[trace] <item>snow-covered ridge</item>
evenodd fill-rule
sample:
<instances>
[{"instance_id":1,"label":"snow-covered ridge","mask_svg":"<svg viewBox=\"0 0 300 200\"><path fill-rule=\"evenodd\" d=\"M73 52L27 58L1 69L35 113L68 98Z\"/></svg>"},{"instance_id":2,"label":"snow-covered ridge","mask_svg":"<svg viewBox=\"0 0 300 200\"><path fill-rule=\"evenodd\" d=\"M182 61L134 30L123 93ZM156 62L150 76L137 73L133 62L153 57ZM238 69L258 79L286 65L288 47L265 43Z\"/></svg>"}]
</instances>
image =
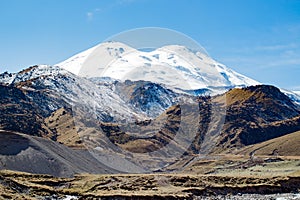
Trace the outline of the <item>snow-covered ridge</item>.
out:
<instances>
[{"instance_id":1,"label":"snow-covered ridge","mask_svg":"<svg viewBox=\"0 0 300 200\"><path fill-rule=\"evenodd\" d=\"M294 93L300 96L300 91L293 91Z\"/></svg>"},{"instance_id":2,"label":"snow-covered ridge","mask_svg":"<svg viewBox=\"0 0 300 200\"><path fill-rule=\"evenodd\" d=\"M12 84L22 82L39 78L43 79L43 77L50 76L54 76L59 74L61 75L69 73L70 72L66 70L58 67L53 67L46 65L40 65L36 66L33 66L23 70L17 73L8 73L6 72L2 74L0 74L0 82L4 83L5 84Z\"/></svg>"},{"instance_id":3,"label":"snow-covered ridge","mask_svg":"<svg viewBox=\"0 0 300 200\"><path fill-rule=\"evenodd\" d=\"M122 43L116 42L105 42L74 56L67 60L56 65L80 76L91 77L109 77L123 81L128 79L134 81L142 80L162 84L173 90L195 90L211 88L239 87L251 85L256 85L260 83L236 72L230 69L224 65L216 61L204 53L191 50L184 46L174 45L165 46L154 50L150 52L140 51ZM212 95L214 92L210 89ZM216 90L215 93L220 93Z\"/></svg>"},{"instance_id":4,"label":"snow-covered ridge","mask_svg":"<svg viewBox=\"0 0 300 200\"><path fill-rule=\"evenodd\" d=\"M300 105L300 92L287 90L285 89L280 89L281 91L282 92L291 99L291 100Z\"/></svg>"},{"instance_id":5,"label":"snow-covered ridge","mask_svg":"<svg viewBox=\"0 0 300 200\"><path fill-rule=\"evenodd\" d=\"M176 94L171 91L166 90L163 86L154 84L149 82L129 82L123 83L108 77L92 78L88 79L71 73L66 70L56 66L38 65L27 68L17 73L7 73L0 74L0 84L10 85L20 87L26 91L31 91L27 94L38 103L40 107L44 108L45 112L50 113L62 107L65 107L65 102L69 106L82 109L89 112L95 113L95 117L104 121L116 121L124 119L131 121L142 120L148 117L155 117L161 114L167 108L174 104L176 100ZM148 85L154 88L145 87ZM42 97L44 95L47 97Z\"/></svg>"},{"instance_id":6,"label":"snow-covered ridge","mask_svg":"<svg viewBox=\"0 0 300 200\"><path fill-rule=\"evenodd\" d=\"M45 107L52 112L65 105L54 102L54 99L62 100L70 106L74 108L78 108L95 113L95 117L96 117L104 121L111 121L123 119L134 120L139 119L143 119L144 116L133 111L128 104L115 93L111 87L104 85L97 85L93 82L85 78L80 77L56 66L39 65L31 67L17 73L13 74L6 73L0 74L0 83L5 84L19 85L21 87L25 90L32 92L32 98L41 103L39 106ZM48 98L42 97L41 98L37 95L40 92Z\"/></svg>"}]
</instances>

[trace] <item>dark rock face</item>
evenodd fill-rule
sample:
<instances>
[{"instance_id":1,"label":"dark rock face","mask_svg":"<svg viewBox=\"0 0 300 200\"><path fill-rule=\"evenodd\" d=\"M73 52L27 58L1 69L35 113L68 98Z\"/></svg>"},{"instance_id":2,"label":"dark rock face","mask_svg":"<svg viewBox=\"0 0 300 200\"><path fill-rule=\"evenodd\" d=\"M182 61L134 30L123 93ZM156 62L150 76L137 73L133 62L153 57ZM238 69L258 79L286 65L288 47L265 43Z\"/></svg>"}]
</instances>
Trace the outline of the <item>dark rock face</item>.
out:
<instances>
[{"instance_id":1,"label":"dark rock face","mask_svg":"<svg viewBox=\"0 0 300 200\"><path fill-rule=\"evenodd\" d=\"M241 133L239 137L241 141L242 144L247 145L255 144L261 142L288 134L296 131L300 130L300 117L296 117L291 119L290 119L262 125L259 127L249 128L242 132Z\"/></svg>"},{"instance_id":2,"label":"dark rock face","mask_svg":"<svg viewBox=\"0 0 300 200\"><path fill-rule=\"evenodd\" d=\"M36 105L29 97L25 95L23 91L17 88L10 86L6 86L0 85L0 125L1 129L15 131L24 133L30 135L35 135L40 136L50 134L52 133L43 127L43 118L41 114L43 112Z\"/></svg>"},{"instance_id":3,"label":"dark rock face","mask_svg":"<svg viewBox=\"0 0 300 200\"><path fill-rule=\"evenodd\" d=\"M168 108L176 103L176 97L179 95L172 91L161 86L161 85L147 81L134 81L126 80L124 83L120 82L116 82L116 92L124 99L126 103L130 104L137 112L141 112L145 113L148 117L156 117L162 113Z\"/></svg>"},{"instance_id":4,"label":"dark rock face","mask_svg":"<svg viewBox=\"0 0 300 200\"><path fill-rule=\"evenodd\" d=\"M131 104L136 107L140 107L142 111L145 111L149 109L154 105L152 104L157 104L161 106L163 108L168 108L172 102L163 101L165 97L168 93L171 94L171 92L156 84L150 83L148 83L136 89L132 94L130 101Z\"/></svg>"}]
</instances>

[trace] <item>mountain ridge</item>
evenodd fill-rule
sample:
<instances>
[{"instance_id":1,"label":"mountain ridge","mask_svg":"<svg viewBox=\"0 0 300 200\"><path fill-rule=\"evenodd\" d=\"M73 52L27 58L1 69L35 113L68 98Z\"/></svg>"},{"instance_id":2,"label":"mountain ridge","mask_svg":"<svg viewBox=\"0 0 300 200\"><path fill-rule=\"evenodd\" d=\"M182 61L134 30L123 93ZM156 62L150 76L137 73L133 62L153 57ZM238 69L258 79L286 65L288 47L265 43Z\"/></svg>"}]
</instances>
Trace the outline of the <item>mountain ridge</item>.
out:
<instances>
[{"instance_id":1,"label":"mountain ridge","mask_svg":"<svg viewBox=\"0 0 300 200\"><path fill-rule=\"evenodd\" d=\"M120 118L116 121L110 116L103 118L100 117L105 112L106 107L100 107L94 111L99 113L99 118L94 118L105 123L120 123L128 114L127 112L132 112L142 116L141 118L135 118L133 122L142 122L148 119L143 115L153 111L153 107L159 108L152 116L154 119L166 110L173 106L180 105L180 98L185 100L182 103L196 100L190 96L185 97L161 86L147 81L129 81L123 83L115 80L101 79L93 80L93 82L85 81L75 81L75 79L83 79L65 71L60 72L60 68L42 66L40 67L36 66L22 71L18 74L14 74L14 80L9 84L6 77L10 75L5 74L4 80L5 84L1 88L10 88L21 91L27 96L29 102L34 101L37 109L31 109L39 112L41 117L44 118L62 108L71 110L75 101L71 99L81 93L94 94L99 88L103 94L107 91L109 95L115 94L123 100L111 107L109 112L114 113L113 109L119 108L119 105L125 103L129 105L128 109L126 108L125 113L120 115ZM263 128L264 124L295 118L298 114L298 106L294 103L278 89L272 86L260 85L262 86L252 86L245 88L232 89L225 93L211 98L216 99L225 98L227 110L226 119L230 121L235 120L239 120L246 116L252 116L243 119L246 123L241 121L227 124L227 135L231 135L231 130L234 130L234 124L248 126L253 122L252 119L255 119L254 123L260 123L259 127ZM84 89L84 84L92 85L95 90L91 92L91 88ZM52 137L56 134L52 127L49 131L48 135ZM80 112L82 114L90 108L83 106ZM200 105L210 104L204 96L204 100ZM70 85L78 84L83 84L78 88ZM48 74L41 73L45 67ZM111 102L111 100L106 100L102 98L101 101ZM9 111L4 108L3 114ZM207 115L211 112L203 110L203 113L208 112ZM91 96L88 98L94 98L97 96ZM13 130L17 132L22 130ZM10 94L9 98L13 98ZM5 119L5 115L1 118ZM253 109L250 112L249 108Z\"/></svg>"}]
</instances>

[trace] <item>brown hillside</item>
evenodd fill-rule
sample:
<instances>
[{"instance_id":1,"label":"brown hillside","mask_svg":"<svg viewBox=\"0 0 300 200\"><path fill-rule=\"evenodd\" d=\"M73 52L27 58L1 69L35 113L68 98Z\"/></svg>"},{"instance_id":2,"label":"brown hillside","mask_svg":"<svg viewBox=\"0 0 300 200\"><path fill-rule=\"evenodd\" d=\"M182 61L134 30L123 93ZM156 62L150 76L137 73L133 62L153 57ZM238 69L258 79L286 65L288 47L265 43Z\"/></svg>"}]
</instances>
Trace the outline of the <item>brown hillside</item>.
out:
<instances>
[{"instance_id":1,"label":"brown hillside","mask_svg":"<svg viewBox=\"0 0 300 200\"><path fill-rule=\"evenodd\" d=\"M72 113L64 108L61 108L51 114L50 116L45 119L45 122L46 126L50 128L51 131L55 133L55 137L53 137L54 140L66 145L70 147L79 148L84 148L84 147L78 133L78 131L75 125L74 120Z\"/></svg>"},{"instance_id":2,"label":"brown hillside","mask_svg":"<svg viewBox=\"0 0 300 200\"><path fill-rule=\"evenodd\" d=\"M276 155L274 154L281 156L300 156L300 131L298 131L293 133L285 135L284 136L273 139L257 144L245 147L240 152L239 150L239 154L243 154L247 155L251 152L255 152L256 155Z\"/></svg>"},{"instance_id":3,"label":"brown hillside","mask_svg":"<svg viewBox=\"0 0 300 200\"><path fill-rule=\"evenodd\" d=\"M276 87L264 85L260 85L239 89L233 89L223 95L215 98L226 98L227 105L226 108L226 117L222 132L218 144L219 150L230 148L239 148L246 145L249 145L261 142L288 134L300 130L300 118L299 120L300 113L295 104Z\"/></svg>"}]
</instances>

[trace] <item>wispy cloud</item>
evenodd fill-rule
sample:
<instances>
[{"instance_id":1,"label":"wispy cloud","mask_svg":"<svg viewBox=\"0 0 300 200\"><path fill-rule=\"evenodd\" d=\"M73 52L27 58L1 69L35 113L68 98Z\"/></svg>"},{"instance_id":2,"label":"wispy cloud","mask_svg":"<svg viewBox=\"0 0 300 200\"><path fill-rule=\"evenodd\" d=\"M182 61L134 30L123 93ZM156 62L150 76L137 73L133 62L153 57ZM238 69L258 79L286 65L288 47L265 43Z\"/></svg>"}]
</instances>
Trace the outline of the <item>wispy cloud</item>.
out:
<instances>
[{"instance_id":1,"label":"wispy cloud","mask_svg":"<svg viewBox=\"0 0 300 200\"><path fill-rule=\"evenodd\" d=\"M255 45L249 45L247 46L245 45L241 47L237 48L227 48L233 53L245 53L243 54L256 53L267 52L271 53L276 51L280 52L284 52L291 51L291 52L296 49L300 48L300 45L296 43L290 43L286 44L273 44Z\"/></svg>"},{"instance_id":2,"label":"wispy cloud","mask_svg":"<svg viewBox=\"0 0 300 200\"><path fill-rule=\"evenodd\" d=\"M296 86L292 86L290 89L295 91L299 91L299 95L300 93L300 85Z\"/></svg>"},{"instance_id":3,"label":"wispy cloud","mask_svg":"<svg viewBox=\"0 0 300 200\"><path fill-rule=\"evenodd\" d=\"M117 4L121 5L128 4L135 2L137 0L117 0L116 3Z\"/></svg>"},{"instance_id":4,"label":"wispy cloud","mask_svg":"<svg viewBox=\"0 0 300 200\"><path fill-rule=\"evenodd\" d=\"M290 57L286 58L273 56L246 56L239 55L241 56L230 57L226 57L221 60L226 64L227 63L231 63L232 65L241 66L247 66L253 68L251 67L258 69L264 69L278 67L288 67L286 66L292 67L299 68L300 64L300 58L296 57Z\"/></svg>"},{"instance_id":5,"label":"wispy cloud","mask_svg":"<svg viewBox=\"0 0 300 200\"><path fill-rule=\"evenodd\" d=\"M138 0L115 0L117 1L112 1L108 4L104 5L103 7L94 9L86 13L86 16L88 21L92 21L94 18L96 14L106 11L108 11L116 7L123 6L136 2Z\"/></svg>"},{"instance_id":6,"label":"wispy cloud","mask_svg":"<svg viewBox=\"0 0 300 200\"><path fill-rule=\"evenodd\" d=\"M229 51L235 56L229 55L223 57L222 61L232 65L249 67L259 69L265 69L272 68L283 69L287 67L294 68L300 68L300 45L292 40L291 42L284 44L286 43L272 43L261 45L250 45L238 48L233 48Z\"/></svg>"},{"instance_id":7,"label":"wispy cloud","mask_svg":"<svg viewBox=\"0 0 300 200\"><path fill-rule=\"evenodd\" d=\"M276 51L280 50L293 49L298 47L298 45L294 43L289 43L291 44L278 44L272 45L258 46L254 49L256 50L261 51Z\"/></svg>"},{"instance_id":8,"label":"wispy cloud","mask_svg":"<svg viewBox=\"0 0 300 200\"><path fill-rule=\"evenodd\" d=\"M281 59L275 60L271 61L273 60L268 60L268 61L264 63L264 67L266 68L277 67L282 67L291 66L289 67L296 66L298 68L299 68L300 62L300 58L291 58L289 59Z\"/></svg>"},{"instance_id":9,"label":"wispy cloud","mask_svg":"<svg viewBox=\"0 0 300 200\"><path fill-rule=\"evenodd\" d=\"M287 28L288 31L293 34L296 33L294 34L299 34L300 32L300 23L297 24L289 25Z\"/></svg>"},{"instance_id":10,"label":"wispy cloud","mask_svg":"<svg viewBox=\"0 0 300 200\"><path fill-rule=\"evenodd\" d=\"M101 9L97 8L93 10L86 13L86 16L88 21L92 21L93 20L95 15L100 12L101 12Z\"/></svg>"}]
</instances>

